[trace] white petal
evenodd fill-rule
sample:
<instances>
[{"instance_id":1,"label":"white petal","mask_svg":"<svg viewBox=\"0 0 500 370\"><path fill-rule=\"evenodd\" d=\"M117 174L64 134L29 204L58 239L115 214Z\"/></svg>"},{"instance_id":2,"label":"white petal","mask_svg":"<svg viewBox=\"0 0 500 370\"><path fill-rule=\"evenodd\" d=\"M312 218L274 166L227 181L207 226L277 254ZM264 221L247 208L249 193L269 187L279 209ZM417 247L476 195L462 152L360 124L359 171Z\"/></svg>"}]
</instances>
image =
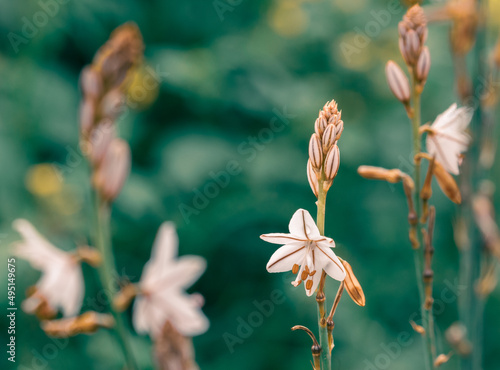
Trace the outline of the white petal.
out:
<instances>
[{"instance_id":1,"label":"white petal","mask_svg":"<svg viewBox=\"0 0 500 370\"><path fill-rule=\"evenodd\" d=\"M206 262L204 258L197 256L184 256L175 261L172 261L163 266L163 270L156 275L149 276L147 280L141 281L141 287L147 291L152 292L165 289L185 289L189 287L202 275L206 268Z\"/></svg>"},{"instance_id":2,"label":"white petal","mask_svg":"<svg viewBox=\"0 0 500 370\"><path fill-rule=\"evenodd\" d=\"M307 241L308 240L304 237L299 237L294 235L282 233L272 233L268 234L264 234L260 236L261 239L267 242L271 243L285 245L283 244L303 243Z\"/></svg>"},{"instance_id":3,"label":"white petal","mask_svg":"<svg viewBox=\"0 0 500 370\"><path fill-rule=\"evenodd\" d=\"M321 267L331 277L336 280L341 281L345 280L346 273L341 262L335 254L330 248L326 248L318 246L315 249L316 266Z\"/></svg>"},{"instance_id":4,"label":"white petal","mask_svg":"<svg viewBox=\"0 0 500 370\"><path fill-rule=\"evenodd\" d=\"M282 272L286 271L291 270L294 264L302 264L307 249L304 244L298 245L294 243L285 245L278 249L271 257L266 267L268 272Z\"/></svg>"},{"instance_id":5,"label":"white petal","mask_svg":"<svg viewBox=\"0 0 500 370\"><path fill-rule=\"evenodd\" d=\"M145 266L141 277L141 281L145 282L153 278L161 276L163 269L171 263L178 252L178 237L173 223L169 222L164 222L159 229L152 249L151 258Z\"/></svg>"},{"instance_id":6,"label":"white petal","mask_svg":"<svg viewBox=\"0 0 500 370\"><path fill-rule=\"evenodd\" d=\"M434 129L439 129L448 125L452 122L456 114L457 107L457 103L453 103L449 108L442 113L437 116L435 120L431 126Z\"/></svg>"},{"instance_id":7,"label":"white petal","mask_svg":"<svg viewBox=\"0 0 500 370\"><path fill-rule=\"evenodd\" d=\"M459 156L461 151L459 146L455 143L449 140L446 140L436 135L429 134L426 139L426 146L429 153L433 156L435 156L437 161L442 164L445 170L453 174L458 175L459 173Z\"/></svg>"},{"instance_id":8,"label":"white petal","mask_svg":"<svg viewBox=\"0 0 500 370\"><path fill-rule=\"evenodd\" d=\"M202 334L208 330L209 326L209 322L207 318L201 310L198 304L198 298L183 294L181 295L175 295L171 297L172 302L176 309L168 319L181 334L190 337Z\"/></svg>"},{"instance_id":9,"label":"white petal","mask_svg":"<svg viewBox=\"0 0 500 370\"><path fill-rule=\"evenodd\" d=\"M312 217L308 211L303 209L298 209L294 214L289 224L289 229L291 234L298 237L302 239L304 238L306 239L313 240L321 237L318 229Z\"/></svg>"},{"instance_id":10,"label":"white petal","mask_svg":"<svg viewBox=\"0 0 500 370\"><path fill-rule=\"evenodd\" d=\"M148 313L148 304L147 300L143 297L138 296L135 300L133 310L133 325L136 332L140 334L145 334L149 332Z\"/></svg>"}]
</instances>

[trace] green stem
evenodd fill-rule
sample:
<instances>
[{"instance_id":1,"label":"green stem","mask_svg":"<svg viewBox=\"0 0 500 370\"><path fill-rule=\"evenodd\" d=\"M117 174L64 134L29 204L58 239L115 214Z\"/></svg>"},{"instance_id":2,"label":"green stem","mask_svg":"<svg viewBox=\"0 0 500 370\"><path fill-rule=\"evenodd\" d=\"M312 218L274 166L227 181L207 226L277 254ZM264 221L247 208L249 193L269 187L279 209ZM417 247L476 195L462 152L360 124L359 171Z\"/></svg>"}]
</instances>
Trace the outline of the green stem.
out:
<instances>
[{"instance_id":1,"label":"green stem","mask_svg":"<svg viewBox=\"0 0 500 370\"><path fill-rule=\"evenodd\" d=\"M424 348L425 363L427 369L434 369L434 360L436 349L435 344L434 327L432 309L425 309L425 293L423 279L424 262L423 259L423 239L419 227L419 220L421 220L422 212L421 201L420 196L421 178L420 174L421 170L419 161L415 162L414 174L415 188L414 199L417 223L411 226L414 230L418 238L419 247L414 249L414 256L416 273L420 302L423 326L425 330L424 339L425 343ZM421 152L421 140L419 130L421 123L421 103L420 98L421 94L418 90L418 84L414 75L413 71L410 71L412 78L412 99L413 105L411 121L412 121L413 141L413 147L414 155Z\"/></svg>"},{"instance_id":2,"label":"green stem","mask_svg":"<svg viewBox=\"0 0 500 370\"><path fill-rule=\"evenodd\" d=\"M320 345L322 349L320 357L321 370L331 370L331 354L329 346L327 325L325 308L326 304L326 299L323 291L325 275L322 271L322 276L318 291L317 299L318 309L318 324ZM325 213L326 197L326 193L323 189L323 180L324 176L322 173L322 177L318 182L319 184L317 206L317 224L320 234L324 236Z\"/></svg>"},{"instance_id":3,"label":"green stem","mask_svg":"<svg viewBox=\"0 0 500 370\"><path fill-rule=\"evenodd\" d=\"M111 247L111 242L109 222L110 220L108 205L100 200L99 195L93 190L92 195L94 199L94 209L95 232L94 241L95 247L99 250L102 255L102 262L98 269L100 280L109 304L109 308L115 320L115 329L118 341L123 352L127 364L128 370L134 370L138 369L129 340L129 333L121 313L117 312L113 307L112 303L114 295L117 290L114 279L116 277L114 257Z\"/></svg>"}]
</instances>

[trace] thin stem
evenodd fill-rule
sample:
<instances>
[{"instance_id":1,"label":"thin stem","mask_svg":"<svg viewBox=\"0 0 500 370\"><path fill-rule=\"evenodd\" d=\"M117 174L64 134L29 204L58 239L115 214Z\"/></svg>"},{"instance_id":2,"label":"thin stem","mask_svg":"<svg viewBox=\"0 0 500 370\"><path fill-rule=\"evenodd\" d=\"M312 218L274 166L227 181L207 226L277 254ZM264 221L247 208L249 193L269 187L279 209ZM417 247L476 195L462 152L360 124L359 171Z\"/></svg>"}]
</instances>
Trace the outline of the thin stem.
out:
<instances>
[{"instance_id":1,"label":"thin stem","mask_svg":"<svg viewBox=\"0 0 500 370\"><path fill-rule=\"evenodd\" d=\"M326 316L325 312L326 300L324 293L324 287L326 275L323 271L316 298L318 306L318 324L320 345L322 349L320 357L321 370L331 370L331 354L329 347L327 324ZM325 213L326 193L323 189L323 184L324 174L322 174L322 178L317 182L319 183L318 190L317 211L317 224L320 234L324 236Z\"/></svg>"},{"instance_id":2,"label":"thin stem","mask_svg":"<svg viewBox=\"0 0 500 370\"><path fill-rule=\"evenodd\" d=\"M423 255L422 251L423 241L422 235L418 229L418 220L420 220L422 215L422 210L420 196L421 180L420 171L421 173L420 161L415 161L414 176L415 185L414 200L416 216L416 221L411 226L414 230L414 235L417 235L419 245L418 248L414 248L414 255L416 274L419 293L423 326L425 330L424 338L425 342L424 350L425 358L426 368L430 369L434 369L434 357L435 349L434 326L432 314L432 306L428 311L425 307L425 293L423 279L422 275L424 267ZM420 99L421 93L413 71L410 71L412 78L412 98L413 106L411 119L413 134L413 147L414 155L421 152L421 138L419 133L421 122L421 103Z\"/></svg>"},{"instance_id":3,"label":"thin stem","mask_svg":"<svg viewBox=\"0 0 500 370\"><path fill-rule=\"evenodd\" d=\"M95 247L99 250L104 260L98 268L100 280L109 304L109 308L116 322L115 329L118 341L122 350L127 363L128 370L134 370L138 369L129 341L129 333L124 321L122 314L116 311L113 307L112 303L113 297L117 290L114 280L116 275L115 268L114 256L111 249L111 243L109 223L109 209L108 205L101 201L94 190L92 193L94 200L94 205L93 209L94 213L95 230L94 241Z\"/></svg>"}]
</instances>

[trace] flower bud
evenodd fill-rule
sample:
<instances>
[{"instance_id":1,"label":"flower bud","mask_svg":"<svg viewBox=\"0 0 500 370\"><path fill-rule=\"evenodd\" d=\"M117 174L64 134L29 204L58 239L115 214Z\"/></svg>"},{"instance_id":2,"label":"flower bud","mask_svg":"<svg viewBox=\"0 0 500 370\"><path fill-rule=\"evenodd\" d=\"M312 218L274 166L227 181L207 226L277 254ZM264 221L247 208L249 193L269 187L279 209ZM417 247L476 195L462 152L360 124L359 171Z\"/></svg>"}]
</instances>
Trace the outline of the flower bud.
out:
<instances>
[{"instance_id":1,"label":"flower bud","mask_svg":"<svg viewBox=\"0 0 500 370\"><path fill-rule=\"evenodd\" d=\"M315 124L315 131L318 136L321 137L328 124L326 118L320 113L320 114L318 118L316 119Z\"/></svg>"},{"instance_id":2,"label":"flower bud","mask_svg":"<svg viewBox=\"0 0 500 370\"><path fill-rule=\"evenodd\" d=\"M114 139L109 146L107 151L101 164L97 169L94 175L93 182L95 188L96 188L103 198L111 201L119 194L123 186L130 171L130 149L127 143L121 139Z\"/></svg>"},{"instance_id":3,"label":"flower bud","mask_svg":"<svg viewBox=\"0 0 500 370\"><path fill-rule=\"evenodd\" d=\"M115 126L111 120L106 120L96 126L92 131L89 139L86 145L85 153L89 158L94 166L98 166L102 161L107 150L111 143L116 137L116 133Z\"/></svg>"},{"instance_id":4,"label":"flower bud","mask_svg":"<svg viewBox=\"0 0 500 370\"><path fill-rule=\"evenodd\" d=\"M398 169L391 169L391 170L379 167L369 166L360 166L358 169L358 174L363 177L368 179L383 180L392 183L396 183L401 181L404 177L402 172Z\"/></svg>"},{"instance_id":5,"label":"flower bud","mask_svg":"<svg viewBox=\"0 0 500 370\"><path fill-rule=\"evenodd\" d=\"M337 175L340 163L340 154L339 149L337 145L333 145L329 150L327 154L325 159L324 170L325 176L327 181L332 181L335 177Z\"/></svg>"},{"instance_id":6,"label":"flower bud","mask_svg":"<svg viewBox=\"0 0 500 370\"><path fill-rule=\"evenodd\" d=\"M461 204L461 194L457 184L454 179L444 168L439 162L435 161L434 164L433 173L440 187L445 195L453 202L457 204Z\"/></svg>"},{"instance_id":7,"label":"flower bud","mask_svg":"<svg viewBox=\"0 0 500 370\"><path fill-rule=\"evenodd\" d=\"M425 82L427 79L430 68L431 62L430 54L429 50L427 46L425 46L422 50L422 51L418 60L416 70L416 75L419 80Z\"/></svg>"},{"instance_id":8,"label":"flower bud","mask_svg":"<svg viewBox=\"0 0 500 370\"><path fill-rule=\"evenodd\" d=\"M339 140L343 131L344 127L344 124L342 120L341 120L337 123L336 128L336 135L335 140Z\"/></svg>"},{"instance_id":9,"label":"flower bud","mask_svg":"<svg viewBox=\"0 0 500 370\"><path fill-rule=\"evenodd\" d=\"M92 128L94 124L96 107L94 99L85 99L82 103L80 107L80 111L79 115L80 121L80 131L84 136L88 134Z\"/></svg>"},{"instance_id":10,"label":"flower bud","mask_svg":"<svg viewBox=\"0 0 500 370\"><path fill-rule=\"evenodd\" d=\"M318 181L316 173L313 168L311 162L309 158L307 165L307 175L310 186L315 196L318 197Z\"/></svg>"},{"instance_id":11,"label":"flower bud","mask_svg":"<svg viewBox=\"0 0 500 370\"><path fill-rule=\"evenodd\" d=\"M336 128L333 124L329 124L325 130L323 134L322 140L323 144L323 153L327 153L330 147L335 143L336 139Z\"/></svg>"},{"instance_id":12,"label":"flower bud","mask_svg":"<svg viewBox=\"0 0 500 370\"><path fill-rule=\"evenodd\" d=\"M398 65L394 61L389 61L386 65L386 76L388 84L391 90L398 100L400 100L403 104L408 105L410 98L410 85L408 79L404 73Z\"/></svg>"},{"instance_id":13,"label":"flower bud","mask_svg":"<svg viewBox=\"0 0 500 370\"><path fill-rule=\"evenodd\" d=\"M346 276L344 282L346 290L353 301L358 305L363 307L366 303L366 299L362 288L359 282L353 272L351 265L347 261L340 259L346 272Z\"/></svg>"},{"instance_id":14,"label":"flower bud","mask_svg":"<svg viewBox=\"0 0 500 370\"><path fill-rule=\"evenodd\" d=\"M406 54L409 58L409 63L413 65L414 64L415 64L417 60L420 53L421 43L420 44L420 39L416 31L412 30L409 30L406 35L404 39L405 51Z\"/></svg>"},{"instance_id":15,"label":"flower bud","mask_svg":"<svg viewBox=\"0 0 500 370\"><path fill-rule=\"evenodd\" d=\"M319 171L321 169L323 160L323 153L322 149L321 140L318 134L314 133L311 137L309 145L309 157L311 161L312 167Z\"/></svg>"}]
</instances>

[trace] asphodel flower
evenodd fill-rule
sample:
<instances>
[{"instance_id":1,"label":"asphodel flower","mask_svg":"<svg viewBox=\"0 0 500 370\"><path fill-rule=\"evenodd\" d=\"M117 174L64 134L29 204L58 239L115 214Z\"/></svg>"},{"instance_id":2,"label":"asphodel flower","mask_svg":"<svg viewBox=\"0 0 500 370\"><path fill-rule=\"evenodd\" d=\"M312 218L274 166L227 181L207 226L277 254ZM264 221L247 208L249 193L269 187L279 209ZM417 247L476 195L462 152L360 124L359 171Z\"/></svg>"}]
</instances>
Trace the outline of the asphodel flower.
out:
<instances>
[{"instance_id":1,"label":"asphodel flower","mask_svg":"<svg viewBox=\"0 0 500 370\"><path fill-rule=\"evenodd\" d=\"M342 264L331 248L335 248L335 242L330 238L321 235L314 221L309 212L303 209L299 209L294 214L289 225L290 234L280 233L265 234L260 236L265 241L276 244L284 244L271 257L267 265L267 272L283 272L291 270L297 277L291 284L297 286L304 282L307 296L311 296L317 288L320 281L323 269L330 276L336 280L341 281L345 279L346 273Z\"/></svg>"},{"instance_id":2,"label":"asphodel flower","mask_svg":"<svg viewBox=\"0 0 500 370\"><path fill-rule=\"evenodd\" d=\"M461 153L465 152L469 145L471 138L465 131L471 120L473 114L473 110L465 107L457 108L457 104L452 104L446 111L439 115L430 127L426 128L427 136L426 141L427 151L433 156L435 156L437 162L441 163L446 170L451 173L457 175L459 174L459 166L461 162Z\"/></svg>"},{"instance_id":3,"label":"asphodel flower","mask_svg":"<svg viewBox=\"0 0 500 370\"><path fill-rule=\"evenodd\" d=\"M41 271L42 275L36 286L36 293L27 298L23 303L22 308L29 313L35 313L43 303L54 309L61 309L64 316L69 317L77 315L81 309L84 292L84 283L80 261L76 255L58 249L42 236L29 221L22 219L13 221L13 228L21 234L23 240L14 244L14 254L25 259L36 269Z\"/></svg>"},{"instance_id":4,"label":"asphodel flower","mask_svg":"<svg viewBox=\"0 0 500 370\"><path fill-rule=\"evenodd\" d=\"M203 258L196 256L185 256L175 259L178 248L178 238L173 223L166 222L161 225L155 240L151 258L144 268L138 287L138 295L134 304L133 324L138 333L149 333L154 340L161 334L162 329L167 321L171 323L179 333L185 336L195 336L203 333L208 329L209 323L207 319L200 309L203 300L199 294L188 295L184 290L193 284L205 270L207 264Z\"/></svg>"}]
</instances>

